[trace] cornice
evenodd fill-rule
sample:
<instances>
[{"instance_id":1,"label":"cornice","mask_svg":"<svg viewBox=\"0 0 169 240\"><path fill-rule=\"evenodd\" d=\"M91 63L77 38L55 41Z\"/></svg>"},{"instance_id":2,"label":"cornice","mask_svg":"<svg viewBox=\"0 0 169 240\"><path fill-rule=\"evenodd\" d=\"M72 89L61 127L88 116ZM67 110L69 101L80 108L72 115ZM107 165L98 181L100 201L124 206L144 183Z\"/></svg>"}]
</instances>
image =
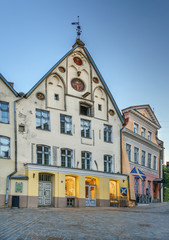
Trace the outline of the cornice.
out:
<instances>
[{"instance_id":1,"label":"cornice","mask_svg":"<svg viewBox=\"0 0 169 240\"><path fill-rule=\"evenodd\" d=\"M138 139L147 144L152 147L156 148L158 150L162 150L162 148L151 141L145 138L138 134L133 132L130 130L126 128L123 129L123 134L124 132L127 136L127 134L131 136L136 139L137 142Z\"/></svg>"},{"instance_id":2,"label":"cornice","mask_svg":"<svg viewBox=\"0 0 169 240\"><path fill-rule=\"evenodd\" d=\"M48 166L33 164L28 164L30 163L26 164L25 165L25 169L28 170L32 170L48 172L63 173L68 174L81 175L97 177L102 177L115 179L120 180L118 179L126 180L128 175L112 173L107 173L99 171L95 171L91 170L92 171L79 169L71 168L65 168L54 166Z\"/></svg>"}]
</instances>

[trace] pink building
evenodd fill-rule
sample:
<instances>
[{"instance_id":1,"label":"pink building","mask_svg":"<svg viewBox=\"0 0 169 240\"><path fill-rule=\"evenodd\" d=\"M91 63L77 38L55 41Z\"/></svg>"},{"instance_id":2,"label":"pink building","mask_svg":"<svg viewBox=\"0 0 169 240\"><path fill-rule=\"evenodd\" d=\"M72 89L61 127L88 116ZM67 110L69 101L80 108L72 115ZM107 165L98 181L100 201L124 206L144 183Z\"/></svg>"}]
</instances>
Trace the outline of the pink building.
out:
<instances>
[{"instance_id":1,"label":"pink building","mask_svg":"<svg viewBox=\"0 0 169 240\"><path fill-rule=\"evenodd\" d=\"M163 151L163 142L157 138L158 131L161 127L154 113L149 105L140 105L138 106L133 106L122 110L123 116L125 120L126 125L122 132L123 161L123 165L122 170L124 174L129 174L129 178L130 200L134 202L135 201L140 203L157 202L162 201L162 163L163 161L160 153Z\"/></svg>"}]
</instances>

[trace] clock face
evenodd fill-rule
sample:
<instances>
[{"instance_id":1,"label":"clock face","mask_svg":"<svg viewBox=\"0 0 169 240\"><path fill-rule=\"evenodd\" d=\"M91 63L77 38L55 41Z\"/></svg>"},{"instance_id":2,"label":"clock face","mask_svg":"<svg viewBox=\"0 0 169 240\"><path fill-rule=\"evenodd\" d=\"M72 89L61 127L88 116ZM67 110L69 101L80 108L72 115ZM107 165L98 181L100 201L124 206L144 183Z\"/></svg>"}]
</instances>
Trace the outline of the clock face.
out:
<instances>
[{"instance_id":1,"label":"clock face","mask_svg":"<svg viewBox=\"0 0 169 240\"><path fill-rule=\"evenodd\" d=\"M77 78L76 78L72 80L71 83L72 86L75 90L80 92L84 90L85 85L84 85L83 81Z\"/></svg>"},{"instance_id":2,"label":"clock face","mask_svg":"<svg viewBox=\"0 0 169 240\"><path fill-rule=\"evenodd\" d=\"M43 93L39 92L36 94L36 95L39 100L44 100L45 99L45 95Z\"/></svg>"},{"instance_id":3,"label":"clock face","mask_svg":"<svg viewBox=\"0 0 169 240\"><path fill-rule=\"evenodd\" d=\"M80 66L81 64L82 66L82 60L80 58L76 57L73 58L73 59L76 64Z\"/></svg>"}]
</instances>

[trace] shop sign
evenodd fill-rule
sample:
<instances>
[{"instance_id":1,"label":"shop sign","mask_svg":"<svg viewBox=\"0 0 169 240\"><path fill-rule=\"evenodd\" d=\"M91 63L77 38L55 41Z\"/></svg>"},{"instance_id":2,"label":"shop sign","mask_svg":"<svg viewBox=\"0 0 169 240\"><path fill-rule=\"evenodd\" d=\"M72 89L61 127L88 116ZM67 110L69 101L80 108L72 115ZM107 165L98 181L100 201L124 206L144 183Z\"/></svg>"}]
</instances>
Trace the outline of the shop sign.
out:
<instances>
[{"instance_id":1,"label":"shop sign","mask_svg":"<svg viewBox=\"0 0 169 240\"><path fill-rule=\"evenodd\" d=\"M127 188L125 188L121 187L120 192L122 197L126 197L127 195Z\"/></svg>"}]
</instances>

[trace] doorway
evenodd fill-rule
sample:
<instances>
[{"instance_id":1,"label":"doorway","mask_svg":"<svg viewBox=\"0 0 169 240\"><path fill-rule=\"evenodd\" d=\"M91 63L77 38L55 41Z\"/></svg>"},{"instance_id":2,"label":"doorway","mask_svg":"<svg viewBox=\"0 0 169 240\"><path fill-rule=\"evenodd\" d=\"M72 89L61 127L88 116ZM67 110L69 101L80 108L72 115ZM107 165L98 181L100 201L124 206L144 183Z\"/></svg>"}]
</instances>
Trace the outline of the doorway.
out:
<instances>
[{"instance_id":1,"label":"doorway","mask_svg":"<svg viewBox=\"0 0 169 240\"><path fill-rule=\"evenodd\" d=\"M52 179L51 175L47 174L39 174L39 187L38 204L40 206L51 206L52 202Z\"/></svg>"},{"instance_id":2,"label":"doorway","mask_svg":"<svg viewBox=\"0 0 169 240\"><path fill-rule=\"evenodd\" d=\"M96 183L95 179L91 178L86 178L85 185L86 183L85 188L86 202L86 206L96 206Z\"/></svg>"}]
</instances>

